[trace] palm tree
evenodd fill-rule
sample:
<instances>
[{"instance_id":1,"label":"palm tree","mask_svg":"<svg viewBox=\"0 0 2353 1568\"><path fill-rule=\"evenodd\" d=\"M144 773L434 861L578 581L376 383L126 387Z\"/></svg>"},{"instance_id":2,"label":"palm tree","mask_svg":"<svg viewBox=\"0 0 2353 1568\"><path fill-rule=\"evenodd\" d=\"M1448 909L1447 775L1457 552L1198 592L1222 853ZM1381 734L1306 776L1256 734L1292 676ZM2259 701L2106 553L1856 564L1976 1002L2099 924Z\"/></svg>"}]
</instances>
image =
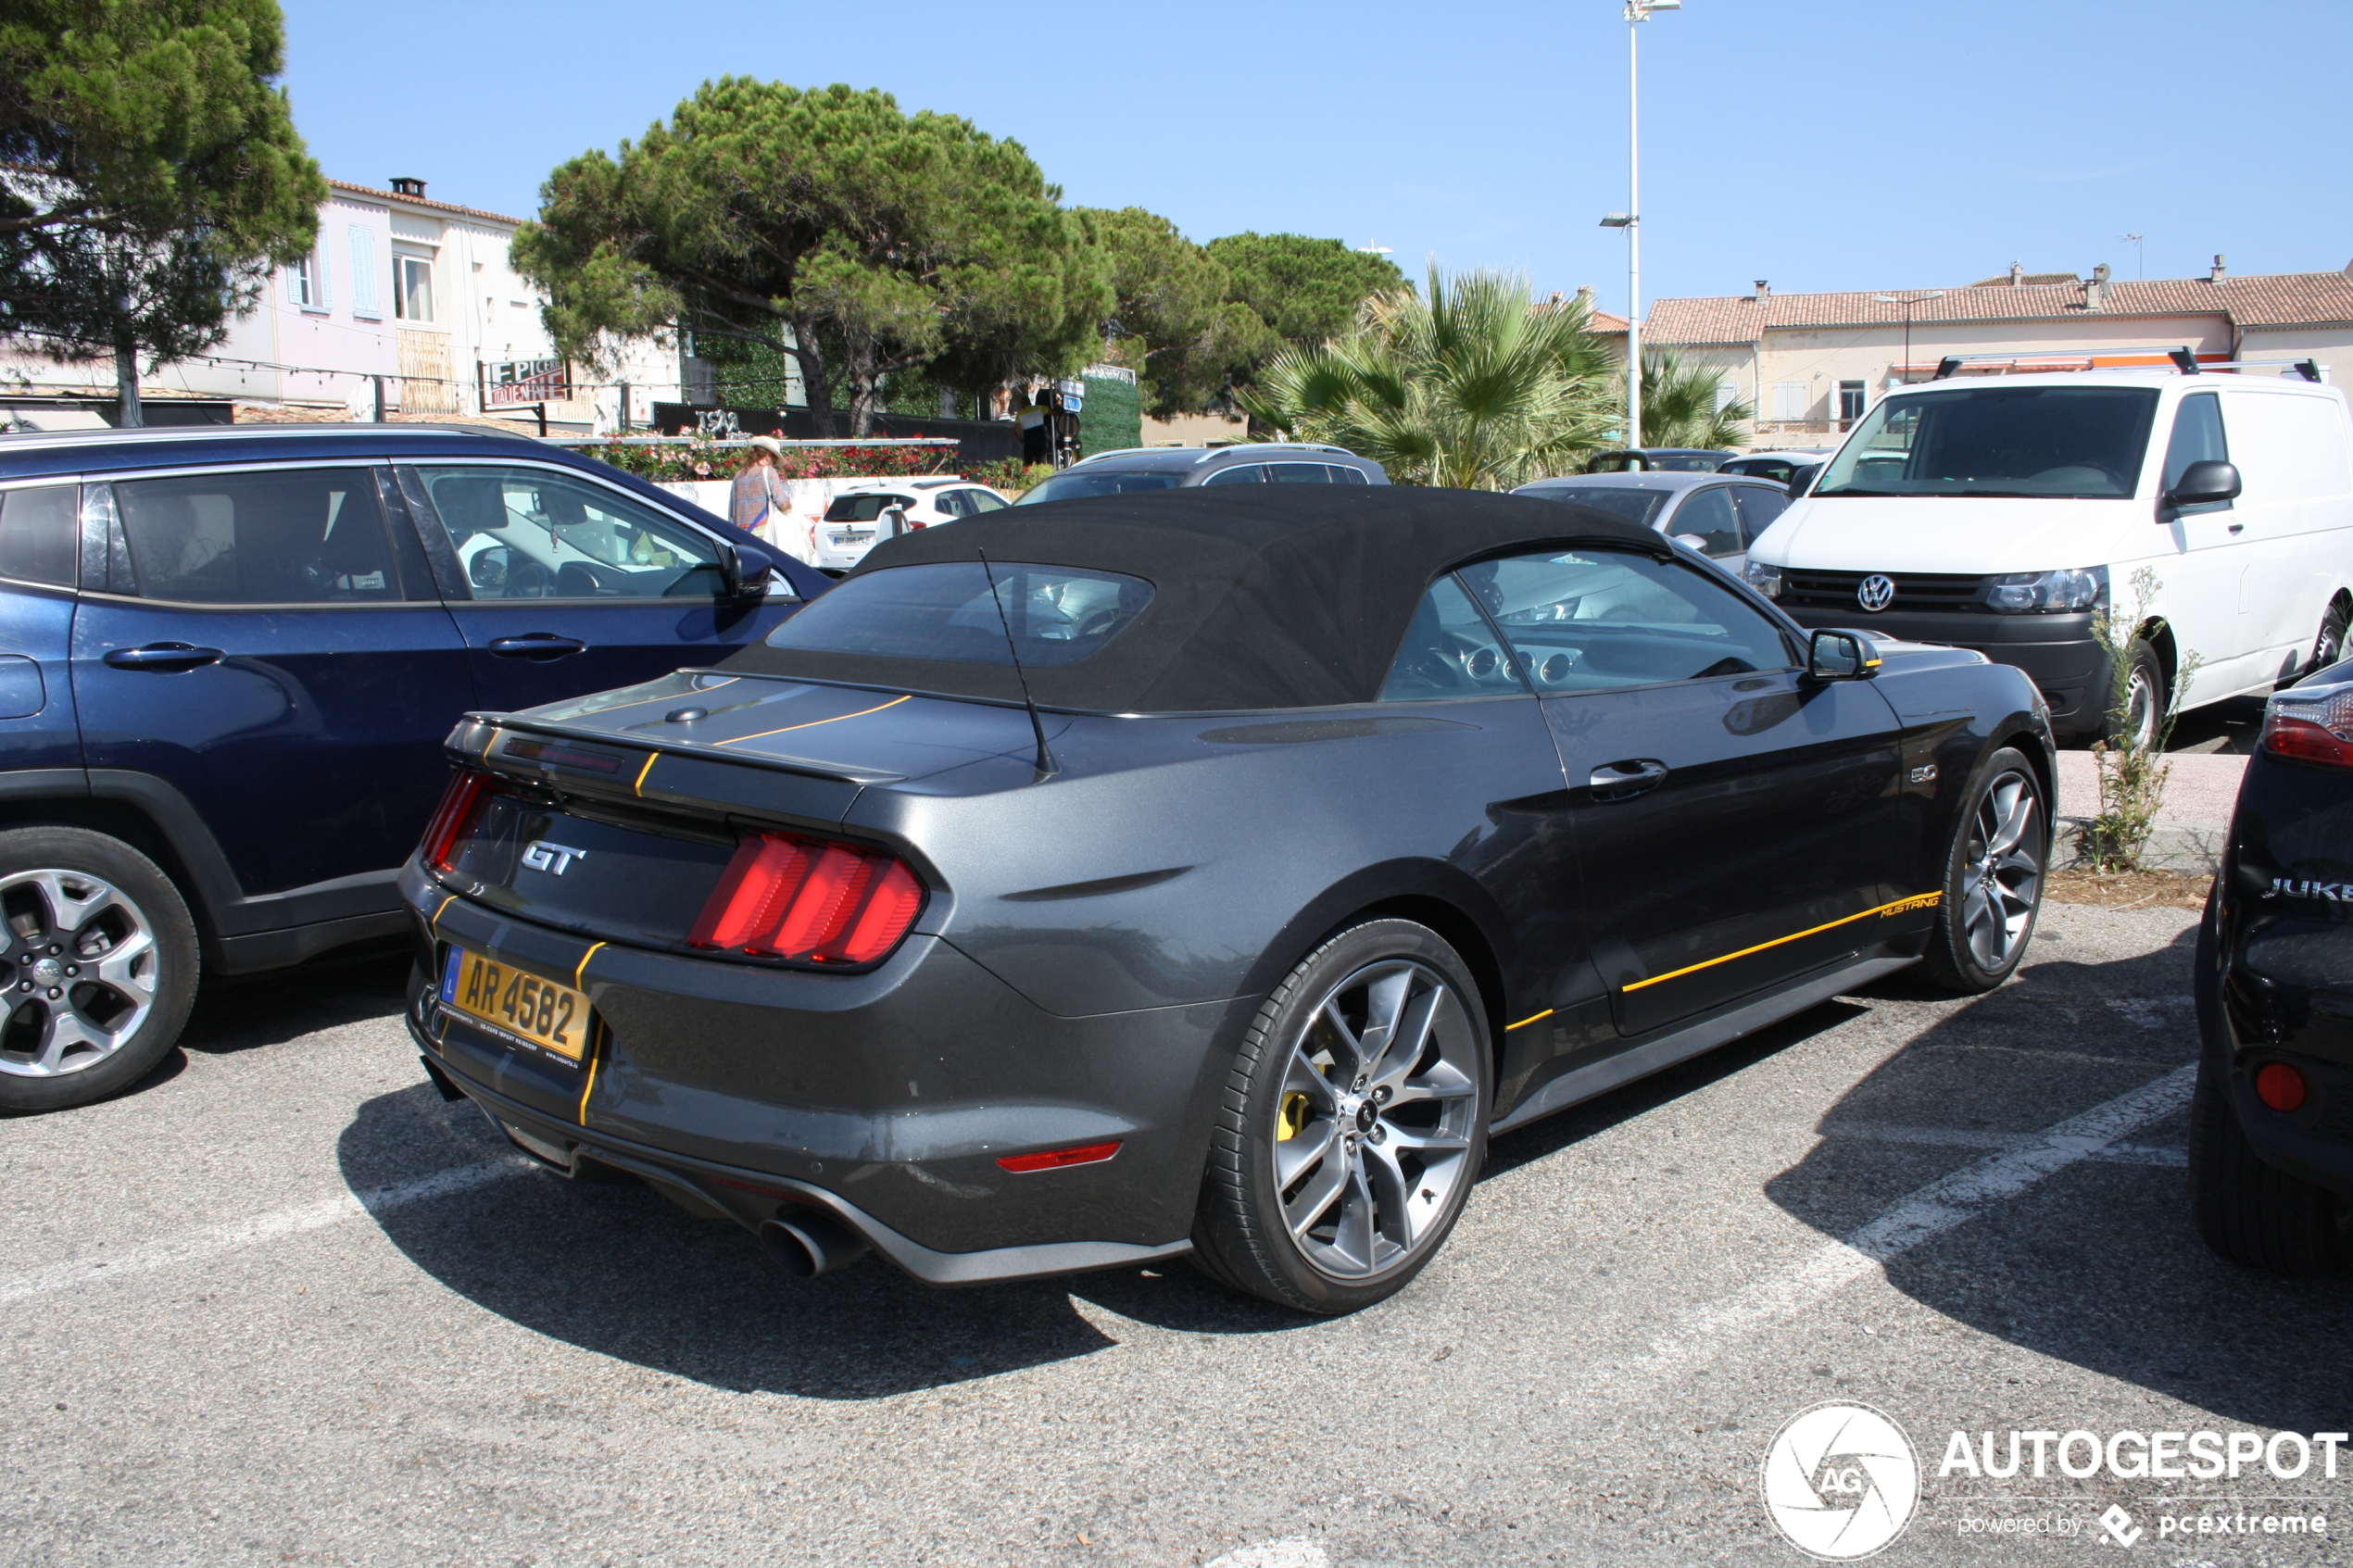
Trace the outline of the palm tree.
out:
<instances>
[{"instance_id":1,"label":"palm tree","mask_svg":"<svg viewBox=\"0 0 2353 1568\"><path fill-rule=\"evenodd\" d=\"M1291 439L1327 441L1382 462L1395 483L1504 490L1551 473L1573 470L1584 455L1604 444L1614 420L1613 375L1603 340L1590 332L1590 312L1573 304L1537 306L1526 277L1484 271L1447 276L1432 265L1424 293L1403 291L1371 297L1352 331L1319 346L1284 350L1262 368L1255 385L1237 397L1256 420Z\"/></svg>"},{"instance_id":2,"label":"palm tree","mask_svg":"<svg viewBox=\"0 0 2353 1568\"><path fill-rule=\"evenodd\" d=\"M1644 354L1642 397L1643 445L1735 450L1746 445L1749 436L1740 426L1755 418L1753 408L1736 399L1718 407L1719 377L1713 369L1701 365L1684 366L1670 350Z\"/></svg>"}]
</instances>

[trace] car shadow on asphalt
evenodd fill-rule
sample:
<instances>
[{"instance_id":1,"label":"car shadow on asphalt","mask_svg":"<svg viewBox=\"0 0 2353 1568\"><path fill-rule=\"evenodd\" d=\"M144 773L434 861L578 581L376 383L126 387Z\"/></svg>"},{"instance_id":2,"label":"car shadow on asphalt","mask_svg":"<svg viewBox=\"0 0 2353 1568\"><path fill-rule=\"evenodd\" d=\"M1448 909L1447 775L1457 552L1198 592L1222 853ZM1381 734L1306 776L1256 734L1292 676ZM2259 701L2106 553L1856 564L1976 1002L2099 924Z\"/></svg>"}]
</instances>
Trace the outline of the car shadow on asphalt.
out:
<instances>
[{"instance_id":1,"label":"car shadow on asphalt","mask_svg":"<svg viewBox=\"0 0 2353 1568\"><path fill-rule=\"evenodd\" d=\"M107 1098L132 1098L169 1084L188 1069L188 1052L220 1057L264 1047L287 1045L322 1029L401 1014L410 958L405 943L396 950L382 947L332 953L293 968L248 976L205 977L181 1037L147 1074Z\"/></svg>"},{"instance_id":2,"label":"car shadow on asphalt","mask_svg":"<svg viewBox=\"0 0 2353 1568\"><path fill-rule=\"evenodd\" d=\"M2233 1422L2302 1431L2342 1429L2353 1397L2353 1365L2343 1353L2353 1321L2353 1291L2345 1280L2291 1281L2233 1267L2207 1251L2191 1225L2186 1169L2176 1163L2080 1161L1885 1264L1889 1284L1946 1317L2026 1350L2183 1401ZM2196 1060L2197 1037L2188 984L2195 927L2164 949L2131 959L2094 963L2045 958L2007 985L1954 1010L1842 1096L1816 1123L1822 1141L1765 1188L1781 1209L1827 1236L1844 1238L1941 1175L2000 1155L1999 1138L2034 1133L2152 1082ZM2145 1149L2184 1148L2187 1116L2177 1111L2119 1140ZM2068 1412L2019 1408L2017 1425L2051 1425ZM1917 982L1886 981L1907 997ZM1921 1134L1957 1136L1941 1147Z\"/></svg>"},{"instance_id":3,"label":"car shadow on asphalt","mask_svg":"<svg viewBox=\"0 0 2353 1568\"><path fill-rule=\"evenodd\" d=\"M1195 1332L1264 1332L1312 1321L1225 1292L1181 1263L1045 1281L949 1290L929 1288L873 1256L813 1282L794 1278L736 1224L689 1216L636 1181L570 1181L549 1171L527 1170L462 1191L380 1209L374 1221L422 1272L475 1305L538 1334L713 1387L851 1400L904 1394L1088 1355L1116 1344L1076 1309L1074 1298L1137 1320ZM447 1106L422 1083L366 1101L338 1141L343 1177L354 1192L385 1188L448 1166L452 1139L471 1160L504 1158L512 1151L484 1118L465 1105Z\"/></svg>"}]
</instances>

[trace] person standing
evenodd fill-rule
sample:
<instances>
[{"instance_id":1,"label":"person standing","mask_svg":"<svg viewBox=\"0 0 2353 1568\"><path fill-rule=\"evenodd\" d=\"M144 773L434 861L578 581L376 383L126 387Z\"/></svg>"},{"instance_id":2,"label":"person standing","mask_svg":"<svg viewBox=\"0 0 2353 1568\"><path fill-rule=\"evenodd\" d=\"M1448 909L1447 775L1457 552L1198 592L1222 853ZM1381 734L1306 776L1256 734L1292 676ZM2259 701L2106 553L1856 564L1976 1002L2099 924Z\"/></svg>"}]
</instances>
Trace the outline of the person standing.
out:
<instances>
[{"instance_id":1,"label":"person standing","mask_svg":"<svg viewBox=\"0 0 2353 1568\"><path fill-rule=\"evenodd\" d=\"M789 509L790 496L777 466L784 453L780 442L770 436L752 437L743 465L732 484L729 521L737 527L759 534L767 523L781 525Z\"/></svg>"}]
</instances>

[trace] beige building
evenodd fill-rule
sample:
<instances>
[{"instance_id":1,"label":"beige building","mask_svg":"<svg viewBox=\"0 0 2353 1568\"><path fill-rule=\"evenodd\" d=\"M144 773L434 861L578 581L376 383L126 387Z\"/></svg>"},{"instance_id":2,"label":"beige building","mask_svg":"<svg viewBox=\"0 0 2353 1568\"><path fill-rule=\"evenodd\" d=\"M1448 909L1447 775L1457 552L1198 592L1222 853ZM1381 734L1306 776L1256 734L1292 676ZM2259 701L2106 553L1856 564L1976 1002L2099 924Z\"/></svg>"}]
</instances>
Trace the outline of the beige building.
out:
<instances>
[{"instance_id":1,"label":"beige building","mask_svg":"<svg viewBox=\"0 0 2353 1568\"><path fill-rule=\"evenodd\" d=\"M254 309L232 321L226 339L209 353L158 367L140 378L150 423L172 423L255 419L506 419L536 424L537 393L570 390L572 396L545 402L549 426L579 433L610 428L618 412L619 383L631 383L634 423L644 424L653 398L676 396L680 374L675 350L651 341L631 345L628 363L610 386L569 384L540 319L544 296L513 270L509 253L518 219L430 198L421 179L395 179L387 190L331 180L313 253L271 276ZM11 351L0 356L0 429L14 423L46 428L99 423L116 405L112 359L75 363Z\"/></svg>"},{"instance_id":2,"label":"beige building","mask_svg":"<svg viewBox=\"0 0 2353 1568\"><path fill-rule=\"evenodd\" d=\"M2096 267L2093 275L2011 273L1943 290L1943 297L1912 307L1908 355L1903 304L1927 289L1777 295L1761 280L1748 295L1655 300L1644 325L1644 345L1671 348L1687 363L1714 364L1723 377L1724 395L1749 402L1757 413L1754 445L1827 446L1892 387L1930 379L1946 356L1989 356L1966 366L1962 373L1982 373L2019 365L2164 363L2164 350L2185 346L2208 362L2247 359L2316 361L2324 378L2353 387L2353 270L2232 277L2220 256L2204 278L2121 282ZM2247 373L2292 373L2282 364Z\"/></svg>"}]
</instances>

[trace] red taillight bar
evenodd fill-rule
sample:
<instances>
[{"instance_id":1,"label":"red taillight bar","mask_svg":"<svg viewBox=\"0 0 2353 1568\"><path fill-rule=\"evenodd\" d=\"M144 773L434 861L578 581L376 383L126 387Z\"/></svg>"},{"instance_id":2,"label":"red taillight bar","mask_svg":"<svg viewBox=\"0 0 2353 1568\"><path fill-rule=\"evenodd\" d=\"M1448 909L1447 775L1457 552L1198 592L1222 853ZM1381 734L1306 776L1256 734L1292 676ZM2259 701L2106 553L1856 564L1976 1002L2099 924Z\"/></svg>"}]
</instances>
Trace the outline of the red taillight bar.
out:
<instances>
[{"instance_id":1,"label":"red taillight bar","mask_svg":"<svg viewBox=\"0 0 2353 1568\"><path fill-rule=\"evenodd\" d=\"M429 865L445 870L450 869L449 858L490 785L490 777L484 772L462 771L452 781L422 839L423 859Z\"/></svg>"},{"instance_id":2,"label":"red taillight bar","mask_svg":"<svg viewBox=\"0 0 2353 1568\"><path fill-rule=\"evenodd\" d=\"M2311 720L2274 710L2267 719L2261 739L2262 748L2284 758L2337 767L2353 767L2353 745L2330 727Z\"/></svg>"},{"instance_id":3,"label":"red taillight bar","mask_svg":"<svg viewBox=\"0 0 2353 1568\"><path fill-rule=\"evenodd\" d=\"M1024 1173L1107 1160L1114 1156L1122 1146L1121 1140L1107 1142L1056 1150L998 1158L997 1163L1009 1173Z\"/></svg>"},{"instance_id":4,"label":"red taillight bar","mask_svg":"<svg viewBox=\"0 0 2353 1568\"><path fill-rule=\"evenodd\" d=\"M862 965L881 959L906 935L924 901L922 886L903 863L879 849L760 832L743 837L687 939L692 946L819 964Z\"/></svg>"}]
</instances>

